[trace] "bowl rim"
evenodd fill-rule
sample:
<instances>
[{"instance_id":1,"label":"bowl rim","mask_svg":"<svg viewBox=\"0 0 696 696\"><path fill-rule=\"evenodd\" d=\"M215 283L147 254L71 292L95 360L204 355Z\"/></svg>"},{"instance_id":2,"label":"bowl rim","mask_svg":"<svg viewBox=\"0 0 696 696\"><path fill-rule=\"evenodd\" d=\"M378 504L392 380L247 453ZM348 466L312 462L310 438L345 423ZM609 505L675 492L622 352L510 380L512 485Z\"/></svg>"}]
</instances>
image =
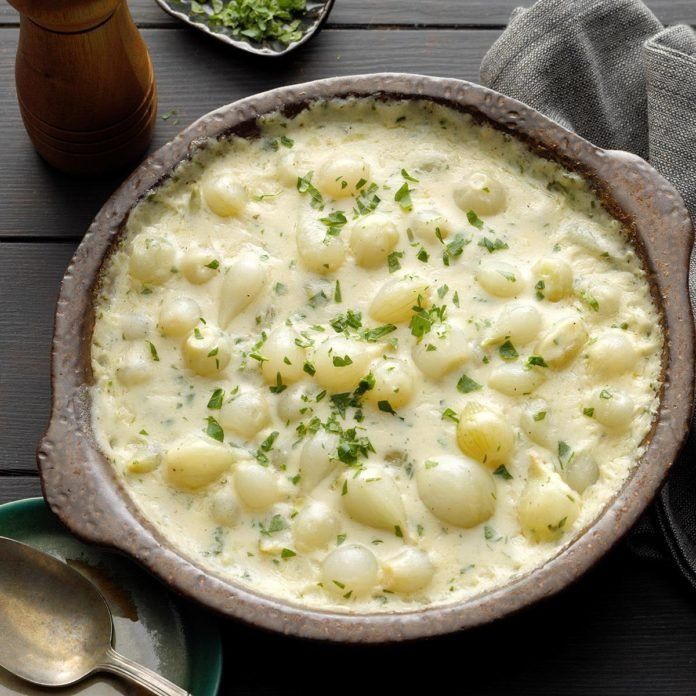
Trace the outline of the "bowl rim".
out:
<instances>
[{"instance_id":1,"label":"bowl rim","mask_svg":"<svg viewBox=\"0 0 696 696\"><path fill-rule=\"evenodd\" d=\"M326 79L275 89L228 104L201 117L142 163L100 210L78 248L63 278L56 310L51 369L52 405L48 428L38 446L37 455L43 492L52 510L80 539L126 552L177 591L218 612L267 629L303 637L344 642L389 642L444 634L495 620L558 592L581 576L626 532L653 497L686 438L693 405L694 361L694 330L687 283L693 232L689 215L677 190L642 159L627 152L602 150L524 104L476 84L460 80L399 73L378 73ZM291 117L314 101L345 98L425 99L464 111L525 142L534 152L586 177L608 210L622 221L644 262L665 335L661 399L646 450L615 497L590 525L546 563L494 590L463 601L395 613L356 614L316 609L260 594L197 566L169 544L140 513L98 448L90 428L88 382L91 375L89 352L93 319L92 296L101 266L133 207L153 188L167 178L178 163L190 158L209 139L235 134L253 138L258 116L280 110Z\"/></svg>"}]
</instances>

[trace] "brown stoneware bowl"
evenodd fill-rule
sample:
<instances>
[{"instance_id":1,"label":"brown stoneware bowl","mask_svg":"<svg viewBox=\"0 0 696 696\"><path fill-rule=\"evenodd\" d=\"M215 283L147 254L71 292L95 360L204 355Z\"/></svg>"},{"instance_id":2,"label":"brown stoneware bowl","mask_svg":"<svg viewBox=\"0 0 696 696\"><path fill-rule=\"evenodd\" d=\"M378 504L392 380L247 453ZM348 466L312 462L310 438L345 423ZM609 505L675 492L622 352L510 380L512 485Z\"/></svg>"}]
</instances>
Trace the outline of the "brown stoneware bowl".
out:
<instances>
[{"instance_id":1,"label":"brown stoneware bowl","mask_svg":"<svg viewBox=\"0 0 696 696\"><path fill-rule=\"evenodd\" d=\"M560 591L593 565L629 528L652 499L678 453L687 432L693 405L694 339L687 284L688 261L692 243L692 229L686 209L677 191L643 160L629 153L601 150L519 102L468 82L404 74L380 74L331 79L280 88L227 105L199 119L141 165L101 209L76 253L64 277L57 307L52 359L52 409L49 427L37 450L44 494L51 508L73 533L83 540L122 551L136 559L175 590L227 616L286 634L350 642L385 642L437 635L488 622ZM658 414L647 440L647 450L617 494L592 524L547 563L495 590L451 605L418 609L405 613L346 614L317 610L265 596L208 571L170 545L137 508L97 446L90 427L90 344L94 318L93 293L102 264L123 228L133 207L154 187L166 180L178 163L192 156L208 139L234 134L251 138L257 134L256 117L277 110L295 115L314 100L350 96L374 97L382 100L425 98L470 114L527 143L536 153L584 176L592 185L610 213L627 226L629 239L644 261L666 338L662 359L663 381Z\"/></svg>"}]
</instances>

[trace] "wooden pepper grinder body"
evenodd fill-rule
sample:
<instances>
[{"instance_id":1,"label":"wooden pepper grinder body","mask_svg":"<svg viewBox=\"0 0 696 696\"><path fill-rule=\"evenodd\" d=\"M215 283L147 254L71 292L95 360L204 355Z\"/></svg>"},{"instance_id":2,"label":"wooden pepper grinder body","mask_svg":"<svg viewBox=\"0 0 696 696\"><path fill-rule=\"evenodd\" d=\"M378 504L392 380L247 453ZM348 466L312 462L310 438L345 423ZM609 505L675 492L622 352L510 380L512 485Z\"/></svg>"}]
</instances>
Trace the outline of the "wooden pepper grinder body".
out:
<instances>
[{"instance_id":1,"label":"wooden pepper grinder body","mask_svg":"<svg viewBox=\"0 0 696 696\"><path fill-rule=\"evenodd\" d=\"M156 120L157 97L152 64L145 44L132 20L125 0L8 0L21 13L20 32L16 64L16 78L19 106L26 129L36 149L50 164L63 171L81 174L95 174L117 170L133 162L143 153L150 141Z\"/></svg>"}]
</instances>

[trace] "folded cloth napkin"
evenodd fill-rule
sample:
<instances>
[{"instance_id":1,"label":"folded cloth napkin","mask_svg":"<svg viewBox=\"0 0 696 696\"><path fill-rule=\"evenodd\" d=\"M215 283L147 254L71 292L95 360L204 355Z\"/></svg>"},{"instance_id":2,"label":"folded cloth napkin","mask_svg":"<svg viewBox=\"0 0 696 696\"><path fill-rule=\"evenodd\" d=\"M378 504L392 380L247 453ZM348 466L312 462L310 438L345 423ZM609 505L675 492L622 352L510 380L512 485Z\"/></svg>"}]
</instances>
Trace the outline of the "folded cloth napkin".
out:
<instances>
[{"instance_id":1,"label":"folded cloth napkin","mask_svg":"<svg viewBox=\"0 0 696 696\"><path fill-rule=\"evenodd\" d=\"M678 188L696 222L696 32L684 25L665 28L640 0L540 0L529 9L519 8L513 12L509 25L482 60L481 83L528 104L602 148L627 150L642 156ZM635 551L644 557L660 558L669 553L690 583L696 588L696 433L695 428L652 509L640 520L628 542ZM692 253L690 276L692 308L696 305L696 256Z\"/></svg>"}]
</instances>

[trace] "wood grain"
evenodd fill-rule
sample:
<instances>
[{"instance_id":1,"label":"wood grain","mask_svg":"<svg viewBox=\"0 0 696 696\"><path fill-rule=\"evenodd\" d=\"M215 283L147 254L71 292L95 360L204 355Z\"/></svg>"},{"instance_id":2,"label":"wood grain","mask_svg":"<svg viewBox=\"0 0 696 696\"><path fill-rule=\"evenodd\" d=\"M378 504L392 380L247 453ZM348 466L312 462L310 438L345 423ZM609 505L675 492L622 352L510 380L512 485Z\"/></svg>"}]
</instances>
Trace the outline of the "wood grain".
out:
<instances>
[{"instance_id":1,"label":"wood grain","mask_svg":"<svg viewBox=\"0 0 696 696\"><path fill-rule=\"evenodd\" d=\"M41 496L41 490L40 481L37 475L30 476L26 475L22 476L4 476L0 478L0 504L16 500L20 500L26 498Z\"/></svg>"},{"instance_id":2,"label":"wood grain","mask_svg":"<svg viewBox=\"0 0 696 696\"><path fill-rule=\"evenodd\" d=\"M75 243L60 243L45 245L34 243L0 244L0 296L2 303L0 342L0 432L3 436L0 451L0 470L32 470L36 468L34 450L47 422L50 395L49 364L54 308L62 276L75 248Z\"/></svg>"},{"instance_id":3,"label":"wood grain","mask_svg":"<svg viewBox=\"0 0 696 696\"><path fill-rule=\"evenodd\" d=\"M530 7L534 0L338 0L329 18L328 26L384 25L395 26L467 26L471 27L502 26L506 24L513 9L520 5ZM662 22L669 24L681 22L696 24L696 4L691 0L648 0L647 4ZM129 4L135 20L143 26L165 27L177 25L177 21L161 10L153 0L130 0ZM17 21L16 13L3 3L0 7L0 22L11 24Z\"/></svg>"},{"instance_id":4,"label":"wood grain","mask_svg":"<svg viewBox=\"0 0 696 696\"><path fill-rule=\"evenodd\" d=\"M245 60L244 64L232 61L226 47L210 42L196 33L183 30L144 30L143 34L150 48L160 93L159 116L152 148L156 148L170 139L183 127L211 109L251 94L287 84L332 76L379 71L407 71L477 80L480 59L498 35L498 31L411 30L407 31L324 31L304 52L280 63L269 63L263 59ZM41 162L30 143L21 123L14 93L13 66L16 29L0 29L0 132L5 133L3 159L11 164L13 176L0 177L0 237L78 238L82 235L98 210L124 176L76 181L52 170Z\"/></svg>"}]
</instances>

